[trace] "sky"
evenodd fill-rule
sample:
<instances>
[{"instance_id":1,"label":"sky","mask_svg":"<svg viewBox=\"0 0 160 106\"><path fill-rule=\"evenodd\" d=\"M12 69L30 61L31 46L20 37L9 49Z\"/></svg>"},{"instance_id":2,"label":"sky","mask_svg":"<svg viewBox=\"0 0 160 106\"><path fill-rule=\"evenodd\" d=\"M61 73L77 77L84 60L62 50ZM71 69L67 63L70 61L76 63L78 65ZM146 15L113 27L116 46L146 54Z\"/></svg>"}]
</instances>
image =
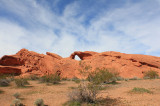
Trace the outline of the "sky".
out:
<instances>
[{"instance_id":1,"label":"sky","mask_svg":"<svg viewBox=\"0 0 160 106\"><path fill-rule=\"evenodd\" d=\"M113 51L132 54L143 54L147 55L160 56L160 0L0 0L0 58L4 55L9 55L14 54L23 48L40 53L52 52L58 54L63 57L69 57L72 52L77 51L94 51L98 52Z\"/></svg>"}]
</instances>

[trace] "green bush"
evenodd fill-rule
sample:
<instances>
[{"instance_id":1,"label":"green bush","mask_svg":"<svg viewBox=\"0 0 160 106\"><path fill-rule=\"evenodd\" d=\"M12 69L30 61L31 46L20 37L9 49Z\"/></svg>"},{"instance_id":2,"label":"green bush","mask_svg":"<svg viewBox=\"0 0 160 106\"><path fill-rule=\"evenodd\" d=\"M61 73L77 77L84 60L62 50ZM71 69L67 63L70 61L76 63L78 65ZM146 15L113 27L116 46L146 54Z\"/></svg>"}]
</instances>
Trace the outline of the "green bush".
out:
<instances>
[{"instance_id":1,"label":"green bush","mask_svg":"<svg viewBox=\"0 0 160 106\"><path fill-rule=\"evenodd\" d=\"M71 92L68 94L68 96L71 102L76 101L76 103L79 103L77 104L82 103L90 103L88 104L92 103L96 103L97 93L98 95L99 90L100 90L98 85L95 85L90 83L86 84L88 83L83 83L79 85L77 89L75 89Z\"/></svg>"},{"instance_id":2,"label":"green bush","mask_svg":"<svg viewBox=\"0 0 160 106\"><path fill-rule=\"evenodd\" d=\"M60 76L56 75L58 74L52 74L54 75L49 75L43 76L39 79L41 83L46 83L59 84L60 80Z\"/></svg>"},{"instance_id":3,"label":"green bush","mask_svg":"<svg viewBox=\"0 0 160 106\"><path fill-rule=\"evenodd\" d=\"M21 102L21 100L20 99L17 99L13 100L12 104L9 106L24 106Z\"/></svg>"},{"instance_id":4,"label":"green bush","mask_svg":"<svg viewBox=\"0 0 160 106\"><path fill-rule=\"evenodd\" d=\"M25 87L25 85L29 85L29 83L27 79L21 78L19 79L15 79L15 83L17 86L18 87Z\"/></svg>"},{"instance_id":5,"label":"green bush","mask_svg":"<svg viewBox=\"0 0 160 106\"><path fill-rule=\"evenodd\" d=\"M62 78L63 81L68 81L70 79L66 78Z\"/></svg>"},{"instance_id":6,"label":"green bush","mask_svg":"<svg viewBox=\"0 0 160 106\"><path fill-rule=\"evenodd\" d=\"M66 105L73 106L80 106L84 104L96 106L100 105L98 104L98 100L97 96L101 89L102 90L106 89L106 87L104 87L103 88L102 83L113 81L111 82L115 82L116 81L117 73L112 73L108 70L110 69L97 69L97 70L93 72L89 72L88 70L89 68L87 67L86 69L82 70L80 70L80 71L85 79L86 74L87 75L88 75L87 81L83 80L81 80L81 82L78 87L79 88L73 89L73 91L68 94L69 100L68 104ZM75 82L77 80L76 78ZM85 65L84 66L85 68Z\"/></svg>"},{"instance_id":7,"label":"green bush","mask_svg":"<svg viewBox=\"0 0 160 106\"><path fill-rule=\"evenodd\" d=\"M129 81L129 79L127 78L123 79L126 81Z\"/></svg>"},{"instance_id":8,"label":"green bush","mask_svg":"<svg viewBox=\"0 0 160 106\"><path fill-rule=\"evenodd\" d=\"M13 96L17 99L19 99L20 95L20 93L16 92L18 93L13 94Z\"/></svg>"},{"instance_id":9,"label":"green bush","mask_svg":"<svg viewBox=\"0 0 160 106\"><path fill-rule=\"evenodd\" d=\"M137 77L133 77L133 78L128 79L130 80L141 80L141 79Z\"/></svg>"},{"instance_id":10,"label":"green bush","mask_svg":"<svg viewBox=\"0 0 160 106\"><path fill-rule=\"evenodd\" d=\"M10 84L9 80L5 79L0 79L0 86L3 87L9 86L9 82Z\"/></svg>"},{"instance_id":11,"label":"green bush","mask_svg":"<svg viewBox=\"0 0 160 106\"><path fill-rule=\"evenodd\" d=\"M118 80L116 81L121 81L125 79L119 76L115 78Z\"/></svg>"},{"instance_id":12,"label":"green bush","mask_svg":"<svg viewBox=\"0 0 160 106\"><path fill-rule=\"evenodd\" d=\"M34 105L39 106L44 106L44 102L43 99L37 99L34 103Z\"/></svg>"},{"instance_id":13,"label":"green bush","mask_svg":"<svg viewBox=\"0 0 160 106\"><path fill-rule=\"evenodd\" d=\"M66 103L62 106L81 106L81 103L77 101L70 101Z\"/></svg>"},{"instance_id":14,"label":"green bush","mask_svg":"<svg viewBox=\"0 0 160 106\"><path fill-rule=\"evenodd\" d=\"M31 80L38 80L40 78L36 75L30 75L29 78Z\"/></svg>"},{"instance_id":15,"label":"green bush","mask_svg":"<svg viewBox=\"0 0 160 106\"><path fill-rule=\"evenodd\" d=\"M147 77L151 79L158 78L159 77L158 72L151 70L147 72L146 72L144 76L145 79Z\"/></svg>"},{"instance_id":16,"label":"green bush","mask_svg":"<svg viewBox=\"0 0 160 106\"><path fill-rule=\"evenodd\" d=\"M101 69L103 70L98 70L97 72L97 70L93 72L89 73L88 78L87 78L89 82L91 82L95 84L98 84L108 82L115 77L117 76L113 73L109 72L109 70L107 69Z\"/></svg>"},{"instance_id":17,"label":"green bush","mask_svg":"<svg viewBox=\"0 0 160 106\"><path fill-rule=\"evenodd\" d=\"M12 77L14 75L10 74L0 74L0 79L5 79L9 77Z\"/></svg>"},{"instance_id":18,"label":"green bush","mask_svg":"<svg viewBox=\"0 0 160 106\"><path fill-rule=\"evenodd\" d=\"M134 87L131 91L133 93L152 93L150 90L143 88Z\"/></svg>"},{"instance_id":19,"label":"green bush","mask_svg":"<svg viewBox=\"0 0 160 106\"><path fill-rule=\"evenodd\" d=\"M79 83L82 81L79 79L73 81L78 84Z\"/></svg>"},{"instance_id":20,"label":"green bush","mask_svg":"<svg viewBox=\"0 0 160 106\"><path fill-rule=\"evenodd\" d=\"M74 81L76 83L80 83L81 81L79 78L75 77L71 79L73 80L71 81Z\"/></svg>"}]
</instances>

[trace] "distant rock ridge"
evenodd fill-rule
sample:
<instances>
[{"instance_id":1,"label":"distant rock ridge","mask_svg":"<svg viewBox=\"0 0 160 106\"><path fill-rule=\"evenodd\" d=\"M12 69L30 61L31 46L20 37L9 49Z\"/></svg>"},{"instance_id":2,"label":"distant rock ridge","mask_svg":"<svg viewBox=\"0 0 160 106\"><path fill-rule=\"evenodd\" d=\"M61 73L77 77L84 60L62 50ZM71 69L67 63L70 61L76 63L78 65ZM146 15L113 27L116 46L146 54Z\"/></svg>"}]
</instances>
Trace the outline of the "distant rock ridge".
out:
<instances>
[{"instance_id":1,"label":"distant rock ridge","mask_svg":"<svg viewBox=\"0 0 160 106\"><path fill-rule=\"evenodd\" d=\"M84 65L92 67L88 71L93 71L97 68L108 68L118 72L121 77L129 78L136 77L134 76L141 78L143 77L145 72L149 70L153 70L157 71L160 76L160 57L146 55L132 54L128 54L117 52L112 51L99 53L98 52L88 51L83 52L79 51L76 51L69 56L71 57L66 58L62 58L62 57L58 55L53 53L47 52L46 55L37 53L32 51L28 51L27 49L22 49L14 55L5 55L1 58L0 59L0 74L15 74L21 76L39 75L40 76L51 74L58 73L64 78L71 78L75 77L82 78L83 76L81 75L79 70L82 70L84 67ZM80 61L74 59L76 55L82 60ZM83 62L83 67L82 65Z\"/></svg>"}]
</instances>

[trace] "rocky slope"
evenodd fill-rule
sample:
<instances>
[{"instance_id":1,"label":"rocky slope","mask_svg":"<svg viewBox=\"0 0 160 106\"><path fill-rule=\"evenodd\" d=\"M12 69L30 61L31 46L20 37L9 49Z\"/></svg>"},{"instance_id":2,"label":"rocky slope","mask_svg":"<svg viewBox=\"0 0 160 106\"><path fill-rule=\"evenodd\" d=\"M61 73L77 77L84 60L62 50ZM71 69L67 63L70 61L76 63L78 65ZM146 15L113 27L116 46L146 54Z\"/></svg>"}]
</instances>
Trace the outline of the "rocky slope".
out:
<instances>
[{"instance_id":1,"label":"rocky slope","mask_svg":"<svg viewBox=\"0 0 160 106\"><path fill-rule=\"evenodd\" d=\"M71 78L75 77L82 78L83 76L80 72L80 70L94 71L97 68L108 68L112 71L118 72L121 77L130 78L134 77L138 77L142 78L143 77L145 72L149 70L153 70L157 71L160 76L160 57L150 56L146 55L130 54L126 54L112 51L108 52L96 53L98 52L87 51L83 52L77 51L71 54L70 57L66 58L62 58L62 57L56 54L47 52L46 55L37 53L32 51L28 51L27 49L21 49L19 52L14 55L7 55L3 56L0 60L0 74L5 73L3 74L9 73L13 73L17 75L24 76L28 76L32 74L42 76L48 74L52 74L57 73L61 75L63 77ZM80 61L74 59L76 55L82 60Z\"/></svg>"}]
</instances>

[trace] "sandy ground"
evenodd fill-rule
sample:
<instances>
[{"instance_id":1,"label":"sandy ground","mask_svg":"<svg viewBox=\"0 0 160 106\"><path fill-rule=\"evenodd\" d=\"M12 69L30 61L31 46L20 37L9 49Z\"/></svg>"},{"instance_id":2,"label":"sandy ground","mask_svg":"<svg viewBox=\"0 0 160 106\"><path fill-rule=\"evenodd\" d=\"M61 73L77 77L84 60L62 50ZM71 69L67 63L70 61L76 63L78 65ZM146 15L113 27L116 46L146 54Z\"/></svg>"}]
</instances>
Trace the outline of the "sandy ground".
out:
<instances>
[{"instance_id":1,"label":"sandy ground","mask_svg":"<svg viewBox=\"0 0 160 106\"><path fill-rule=\"evenodd\" d=\"M2 90L5 92L1 94L0 95L0 106L10 106L10 105L14 99L13 94L17 92L19 92L21 95L22 102L26 105L24 106L34 106L34 101L39 98L42 98L47 106L61 106L66 102L68 101L68 97L67 96L68 92L72 90L71 88L73 87L77 87L79 85L72 81L62 81L61 84L57 85L46 86L46 84L38 83L38 81L29 81L30 85L29 86L31 87L23 88L17 88L13 82L12 81L11 86L7 87L0 87L0 90ZM122 102L116 105L117 106L160 106L160 79L155 79L157 80L140 80L126 81L122 81L118 83L120 84L114 85L106 85L109 87L105 90L101 91L100 95L98 96L105 98L107 97L121 101ZM148 93L141 94L129 93L130 90L134 88L135 87L142 87L154 92L152 94L148 94Z\"/></svg>"}]
</instances>

